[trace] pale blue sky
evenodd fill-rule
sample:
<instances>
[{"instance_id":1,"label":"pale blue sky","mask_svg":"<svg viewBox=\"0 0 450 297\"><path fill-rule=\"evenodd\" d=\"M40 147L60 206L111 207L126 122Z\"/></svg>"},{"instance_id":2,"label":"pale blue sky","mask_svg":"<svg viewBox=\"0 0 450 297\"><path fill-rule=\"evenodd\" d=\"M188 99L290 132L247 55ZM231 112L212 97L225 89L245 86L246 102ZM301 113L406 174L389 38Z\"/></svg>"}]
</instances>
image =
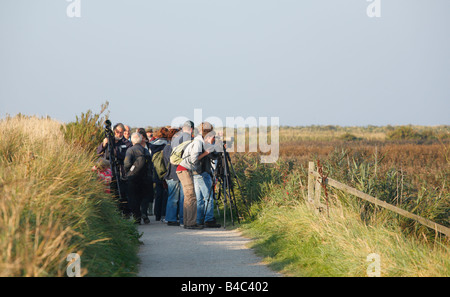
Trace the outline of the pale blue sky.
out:
<instances>
[{"instance_id":1,"label":"pale blue sky","mask_svg":"<svg viewBox=\"0 0 450 297\"><path fill-rule=\"evenodd\" d=\"M427 125L450 124L450 0L381 0L381 18L368 18L366 9L370 2L361 0L81 0L81 18L69 18L66 14L67 0L0 0L0 117L19 113L45 115L67 122L89 109L97 112L106 100L110 101L111 120L137 126L170 124L173 118L180 116L193 117L195 108L202 108L204 117L229 117L279 117L281 125L393 125L408 124Z\"/></svg>"}]
</instances>

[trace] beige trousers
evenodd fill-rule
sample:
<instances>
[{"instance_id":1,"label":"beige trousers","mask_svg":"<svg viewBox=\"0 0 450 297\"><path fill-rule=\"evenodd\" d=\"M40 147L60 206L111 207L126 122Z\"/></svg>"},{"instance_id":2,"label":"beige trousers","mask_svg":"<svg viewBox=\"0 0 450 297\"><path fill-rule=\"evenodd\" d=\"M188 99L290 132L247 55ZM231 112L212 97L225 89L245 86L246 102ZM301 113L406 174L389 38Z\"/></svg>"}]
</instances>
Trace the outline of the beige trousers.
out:
<instances>
[{"instance_id":1,"label":"beige trousers","mask_svg":"<svg viewBox=\"0 0 450 297\"><path fill-rule=\"evenodd\" d=\"M185 226L192 226L196 224L197 212L197 202L195 192L192 175L189 171L185 170L186 171L176 171L177 175L181 183L184 195L183 212L183 222Z\"/></svg>"}]
</instances>

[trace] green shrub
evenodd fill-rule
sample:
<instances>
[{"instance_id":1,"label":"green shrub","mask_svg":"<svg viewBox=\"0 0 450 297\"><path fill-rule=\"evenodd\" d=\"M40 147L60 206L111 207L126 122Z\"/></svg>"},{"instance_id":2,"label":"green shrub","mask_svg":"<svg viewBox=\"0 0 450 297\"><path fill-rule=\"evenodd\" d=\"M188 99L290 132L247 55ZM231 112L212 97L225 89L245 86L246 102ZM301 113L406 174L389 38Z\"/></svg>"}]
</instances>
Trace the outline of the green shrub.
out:
<instances>
[{"instance_id":1,"label":"green shrub","mask_svg":"<svg viewBox=\"0 0 450 297\"><path fill-rule=\"evenodd\" d=\"M347 133L344 134L339 137L339 139L346 141L352 141L361 140L361 138L359 138L352 134L347 132Z\"/></svg>"},{"instance_id":2,"label":"green shrub","mask_svg":"<svg viewBox=\"0 0 450 297\"><path fill-rule=\"evenodd\" d=\"M76 116L76 121L69 123L60 127L67 142L80 146L90 152L94 152L99 143L103 140L104 136L104 128L102 125L109 115L101 116L107 110L109 103L107 102L101 106L100 114L95 114L89 109L86 113L82 113L80 117Z\"/></svg>"},{"instance_id":3,"label":"green shrub","mask_svg":"<svg viewBox=\"0 0 450 297\"><path fill-rule=\"evenodd\" d=\"M416 131L410 126L400 126L391 131L387 133L387 139L392 140L416 140L420 138L420 134Z\"/></svg>"},{"instance_id":4,"label":"green shrub","mask_svg":"<svg viewBox=\"0 0 450 297\"><path fill-rule=\"evenodd\" d=\"M418 141L419 143L430 142L434 140L438 139L435 132L431 129L426 129L420 132L414 129L410 126L401 126L392 130L387 133L387 139L389 140L396 141L400 140L401 141Z\"/></svg>"}]
</instances>

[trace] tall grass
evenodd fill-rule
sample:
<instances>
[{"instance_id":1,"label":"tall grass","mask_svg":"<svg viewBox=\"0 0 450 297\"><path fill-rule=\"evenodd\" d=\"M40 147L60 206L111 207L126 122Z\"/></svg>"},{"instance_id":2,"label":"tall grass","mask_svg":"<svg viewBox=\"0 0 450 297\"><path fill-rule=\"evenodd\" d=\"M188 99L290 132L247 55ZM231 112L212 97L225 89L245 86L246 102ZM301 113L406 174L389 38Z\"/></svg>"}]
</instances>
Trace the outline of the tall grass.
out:
<instances>
[{"instance_id":1,"label":"tall grass","mask_svg":"<svg viewBox=\"0 0 450 297\"><path fill-rule=\"evenodd\" d=\"M0 251L0 276L65 276L67 266L66 257L71 253L78 253L81 257L82 275L97 276L132 275L136 273L138 259L136 255L139 242L137 232L132 223L121 219L114 202L109 195L105 193L103 185L98 181L95 173L91 170L93 163L92 155L73 143L67 143L61 130L61 123L47 119L21 116L0 120Z\"/></svg>"},{"instance_id":2,"label":"tall grass","mask_svg":"<svg viewBox=\"0 0 450 297\"><path fill-rule=\"evenodd\" d=\"M446 245L437 241L433 244L420 241L402 234L398 227L393 224L368 225L361 220L358 214L348 208L335 206L330 209L329 216L316 213L300 200L287 198L284 189L279 189L269 192L270 199L266 199L259 210L258 218L250 223L241 225L244 233L257 239L253 247L262 255L272 268L280 271L290 276L365 276L368 265L366 258L371 253L379 253L381 260L381 276L450 276L450 251Z\"/></svg>"},{"instance_id":3,"label":"tall grass","mask_svg":"<svg viewBox=\"0 0 450 297\"><path fill-rule=\"evenodd\" d=\"M234 156L245 191L252 203L252 214L241 227L247 235L256 238L255 248L273 268L293 276L366 276L367 263L365 258L372 253L380 254L382 276L450 276L450 252L447 238L438 236L426 228L410 220L402 219L386 210L371 207L355 198L340 192L329 191L330 199L330 207L328 212L317 213L307 204L307 175L306 164L281 159L275 164L257 164L255 156ZM450 198L444 184L439 193L435 192L415 189L413 185L406 186L407 177L404 177L403 197L401 202L397 185L396 170L375 172L374 160L349 156L347 152L338 150L324 162L324 170L329 171L329 176L387 200L397 197L398 201L389 201L418 214L447 225L449 212L448 205Z\"/></svg>"}]
</instances>

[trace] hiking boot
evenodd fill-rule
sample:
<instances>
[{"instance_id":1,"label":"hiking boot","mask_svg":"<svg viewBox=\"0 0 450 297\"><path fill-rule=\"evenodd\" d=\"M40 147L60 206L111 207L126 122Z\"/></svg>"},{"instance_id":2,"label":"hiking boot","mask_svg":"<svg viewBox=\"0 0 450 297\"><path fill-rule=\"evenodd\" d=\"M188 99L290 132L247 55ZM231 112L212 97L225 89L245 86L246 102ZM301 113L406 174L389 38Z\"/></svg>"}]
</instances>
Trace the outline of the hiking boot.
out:
<instances>
[{"instance_id":1,"label":"hiking boot","mask_svg":"<svg viewBox=\"0 0 450 297\"><path fill-rule=\"evenodd\" d=\"M184 229L203 229L204 227L200 225L196 224L190 226L184 225Z\"/></svg>"},{"instance_id":2,"label":"hiking boot","mask_svg":"<svg viewBox=\"0 0 450 297\"><path fill-rule=\"evenodd\" d=\"M208 228L219 228L222 226L219 224L215 222L217 221L207 221L209 222L205 222L205 227Z\"/></svg>"}]
</instances>

